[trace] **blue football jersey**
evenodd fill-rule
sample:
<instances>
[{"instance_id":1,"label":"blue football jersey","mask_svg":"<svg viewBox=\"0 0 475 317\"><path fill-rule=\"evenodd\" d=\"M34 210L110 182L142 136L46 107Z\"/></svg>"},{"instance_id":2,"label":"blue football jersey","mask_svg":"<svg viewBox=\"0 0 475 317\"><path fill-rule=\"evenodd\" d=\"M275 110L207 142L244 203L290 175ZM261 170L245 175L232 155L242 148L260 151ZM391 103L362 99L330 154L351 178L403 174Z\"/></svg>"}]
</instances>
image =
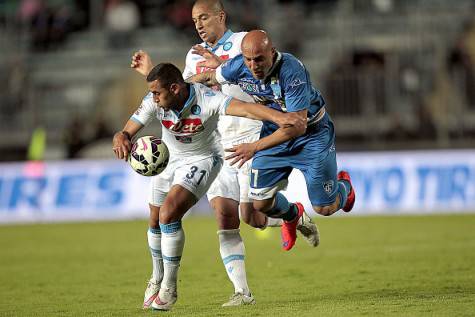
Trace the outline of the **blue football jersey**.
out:
<instances>
[{"instance_id":1,"label":"blue football jersey","mask_svg":"<svg viewBox=\"0 0 475 317\"><path fill-rule=\"evenodd\" d=\"M325 104L323 97L319 91L313 86L308 72L302 62L291 54L278 52L276 60L267 77L263 80L259 80L254 78L250 70L245 65L243 56L239 55L232 59L227 61L216 70L216 78L221 84L226 83L238 84L241 89L253 97L257 103L261 103L279 111L288 112L295 112L306 109L309 122L316 117L318 112ZM269 149L258 152L255 156L273 154L287 155L292 153L308 140L309 135L306 134L297 138L293 139ZM277 130L278 126L271 122L264 122L261 133L261 138L271 134Z\"/></svg>"}]
</instances>

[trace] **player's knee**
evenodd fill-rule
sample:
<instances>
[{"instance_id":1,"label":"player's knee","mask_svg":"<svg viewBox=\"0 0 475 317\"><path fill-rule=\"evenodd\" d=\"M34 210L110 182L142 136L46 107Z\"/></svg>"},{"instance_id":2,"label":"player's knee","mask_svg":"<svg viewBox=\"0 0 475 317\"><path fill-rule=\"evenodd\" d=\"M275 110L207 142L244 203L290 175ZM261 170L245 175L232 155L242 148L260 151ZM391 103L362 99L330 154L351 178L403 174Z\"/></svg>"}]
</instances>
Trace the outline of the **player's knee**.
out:
<instances>
[{"instance_id":1,"label":"player's knee","mask_svg":"<svg viewBox=\"0 0 475 317\"><path fill-rule=\"evenodd\" d=\"M244 222L248 225L254 228L261 229L265 227L266 225L266 218L263 214L262 219L258 217L254 214L243 216L241 213L241 220Z\"/></svg>"},{"instance_id":2,"label":"player's knee","mask_svg":"<svg viewBox=\"0 0 475 317\"><path fill-rule=\"evenodd\" d=\"M338 204L334 203L330 205L314 206L313 207L314 211L319 214L323 216L329 216L336 212L337 210L337 205Z\"/></svg>"},{"instance_id":3,"label":"player's knee","mask_svg":"<svg viewBox=\"0 0 475 317\"><path fill-rule=\"evenodd\" d=\"M173 201L166 201L166 203L160 208L159 219L160 223L165 224L166 224L180 220L180 206L176 203Z\"/></svg>"},{"instance_id":4,"label":"player's knee","mask_svg":"<svg viewBox=\"0 0 475 317\"><path fill-rule=\"evenodd\" d=\"M252 226L252 217L249 213L243 212L241 210L241 220L245 223Z\"/></svg>"},{"instance_id":5,"label":"player's knee","mask_svg":"<svg viewBox=\"0 0 475 317\"><path fill-rule=\"evenodd\" d=\"M323 215L325 215L324 211L324 207L322 206L313 206L314 211L318 214Z\"/></svg>"},{"instance_id":6,"label":"player's knee","mask_svg":"<svg viewBox=\"0 0 475 317\"><path fill-rule=\"evenodd\" d=\"M231 202L229 200L221 199L212 199L210 202L212 208L213 208L218 226L221 229L234 229L239 227L239 216L238 207L237 203Z\"/></svg>"},{"instance_id":7,"label":"player's knee","mask_svg":"<svg viewBox=\"0 0 475 317\"><path fill-rule=\"evenodd\" d=\"M254 211L253 204L251 203L246 202L242 202L239 207L240 211L241 220L247 224L251 226L253 226L254 219L253 218Z\"/></svg>"},{"instance_id":8,"label":"player's knee","mask_svg":"<svg viewBox=\"0 0 475 317\"><path fill-rule=\"evenodd\" d=\"M230 209L226 209L218 208L219 209L215 209L215 213L216 219L219 225L224 225L230 223L234 223L239 222L239 216L237 210Z\"/></svg>"},{"instance_id":9,"label":"player's knee","mask_svg":"<svg viewBox=\"0 0 475 317\"><path fill-rule=\"evenodd\" d=\"M149 204L150 212L149 223L149 227L154 229L159 228L159 215L160 207Z\"/></svg>"},{"instance_id":10,"label":"player's knee","mask_svg":"<svg viewBox=\"0 0 475 317\"><path fill-rule=\"evenodd\" d=\"M273 200L271 199L269 200L255 200L253 203L253 207L255 211L259 212L264 213L264 214L270 210L271 210L273 204Z\"/></svg>"},{"instance_id":11,"label":"player's knee","mask_svg":"<svg viewBox=\"0 0 475 317\"><path fill-rule=\"evenodd\" d=\"M254 221L252 213L247 210L241 209L240 212L241 220L248 225L253 226L254 226Z\"/></svg>"}]
</instances>

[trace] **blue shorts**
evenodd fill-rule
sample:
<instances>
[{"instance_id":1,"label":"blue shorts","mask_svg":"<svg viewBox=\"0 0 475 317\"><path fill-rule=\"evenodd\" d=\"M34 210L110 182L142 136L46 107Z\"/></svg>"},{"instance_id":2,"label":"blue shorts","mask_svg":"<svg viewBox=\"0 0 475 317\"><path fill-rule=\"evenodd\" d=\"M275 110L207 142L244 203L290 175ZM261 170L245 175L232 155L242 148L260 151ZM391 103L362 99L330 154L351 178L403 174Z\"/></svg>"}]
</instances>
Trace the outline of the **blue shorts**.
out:
<instances>
[{"instance_id":1,"label":"blue shorts","mask_svg":"<svg viewBox=\"0 0 475 317\"><path fill-rule=\"evenodd\" d=\"M251 198L259 200L272 198L278 190L282 190L286 187L288 178L293 168L300 170L303 174L305 178L307 187L308 195L313 206L322 206L329 205L335 202L338 188L337 181L337 165L336 158L334 125L327 114L324 118L314 126L308 128L305 140L299 147L293 149L287 153L281 153L258 155L255 156L252 163L251 184Z\"/></svg>"}]
</instances>

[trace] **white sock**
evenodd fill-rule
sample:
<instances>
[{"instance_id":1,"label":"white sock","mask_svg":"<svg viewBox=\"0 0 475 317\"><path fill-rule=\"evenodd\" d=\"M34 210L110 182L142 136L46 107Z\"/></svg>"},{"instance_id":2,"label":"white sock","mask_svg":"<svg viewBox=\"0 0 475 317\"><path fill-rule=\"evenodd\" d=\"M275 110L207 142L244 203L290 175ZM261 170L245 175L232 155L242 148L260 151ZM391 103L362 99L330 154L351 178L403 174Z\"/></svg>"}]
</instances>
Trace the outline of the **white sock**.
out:
<instances>
[{"instance_id":1,"label":"white sock","mask_svg":"<svg viewBox=\"0 0 475 317\"><path fill-rule=\"evenodd\" d=\"M266 226L262 229L264 229L268 227L281 227L283 222L283 219L279 218L275 218L267 217L267 221Z\"/></svg>"},{"instance_id":2,"label":"white sock","mask_svg":"<svg viewBox=\"0 0 475 317\"><path fill-rule=\"evenodd\" d=\"M229 278L233 284L236 292L239 292L249 296L250 292L247 281L244 258L245 249L244 244L240 235L240 229L233 229L231 230L218 230L218 234L220 246L220 253L227 273Z\"/></svg>"},{"instance_id":3,"label":"white sock","mask_svg":"<svg viewBox=\"0 0 475 317\"><path fill-rule=\"evenodd\" d=\"M176 290L177 284L178 272L185 241L185 235L180 221L169 223L169 224L160 224L160 228L162 233L161 243L162 257L163 257L164 273L161 285L161 288Z\"/></svg>"},{"instance_id":4,"label":"white sock","mask_svg":"<svg viewBox=\"0 0 475 317\"><path fill-rule=\"evenodd\" d=\"M152 276L156 282L161 283L163 276L163 262L161 248L161 232L159 228L150 228L147 232L148 243L150 251L152 258L153 269Z\"/></svg>"}]
</instances>

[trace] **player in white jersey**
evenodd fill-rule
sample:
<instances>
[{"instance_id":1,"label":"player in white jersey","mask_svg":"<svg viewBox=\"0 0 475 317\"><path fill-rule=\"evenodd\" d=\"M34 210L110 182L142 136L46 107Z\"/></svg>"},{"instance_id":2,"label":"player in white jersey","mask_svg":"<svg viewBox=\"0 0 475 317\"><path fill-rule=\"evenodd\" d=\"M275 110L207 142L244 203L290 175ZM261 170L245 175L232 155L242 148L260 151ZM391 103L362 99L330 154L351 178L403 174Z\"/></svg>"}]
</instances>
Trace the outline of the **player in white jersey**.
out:
<instances>
[{"instance_id":1,"label":"player in white jersey","mask_svg":"<svg viewBox=\"0 0 475 317\"><path fill-rule=\"evenodd\" d=\"M265 214L254 211L251 200L248 196L250 180L250 162L240 168L231 165L226 160L222 169L208 191L208 199L215 213L219 229L218 234L220 245L220 253L228 275L234 287L234 292L229 301L222 306L230 306L255 303L246 279L244 257L244 246L239 231L239 208L241 212L241 218L248 224L254 227L264 229L268 226L279 226L283 223L281 218L268 218ZM220 1L212 0L199 0L193 6L192 17L197 31L203 42L194 46L186 55L186 63L183 75L184 79L208 69L202 65L206 58L218 58L222 60L230 59L241 54L241 42L246 32L234 33L226 27L226 14ZM259 121L229 116L221 116L218 123L218 129L221 134L223 148L230 148L238 144L258 141L262 123ZM316 246L319 241L318 232L308 216L304 215L298 228L304 235L312 246ZM139 51L133 57L131 66L143 75L147 75L152 65L150 58L145 52ZM223 85L221 89L223 93L244 101L253 102L252 98L241 90L238 85ZM146 294L145 298L150 297Z\"/></svg>"},{"instance_id":2,"label":"player in white jersey","mask_svg":"<svg viewBox=\"0 0 475 317\"><path fill-rule=\"evenodd\" d=\"M168 63L162 63L153 68L147 76L150 93L143 100L140 106L122 130L114 135L113 149L119 159L126 159L131 149L131 138L154 118L160 120L162 127L162 138L169 148L170 160L166 169L152 181L152 193L149 203L156 208L151 209L150 219L149 244L154 257L163 261L154 262L154 276L159 291L149 298L152 308L159 310L169 310L177 300L177 276L185 241L181 220L185 213L204 195L222 167L223 161L223 152L220 142L220 135L217 129L219 115L236 115L255 119L272 121L282 127L303 126L305 122L296 116L280 113L260 105L243 102L199 84L186 84L179 69Z\"/></svg>"}]
</instances>

